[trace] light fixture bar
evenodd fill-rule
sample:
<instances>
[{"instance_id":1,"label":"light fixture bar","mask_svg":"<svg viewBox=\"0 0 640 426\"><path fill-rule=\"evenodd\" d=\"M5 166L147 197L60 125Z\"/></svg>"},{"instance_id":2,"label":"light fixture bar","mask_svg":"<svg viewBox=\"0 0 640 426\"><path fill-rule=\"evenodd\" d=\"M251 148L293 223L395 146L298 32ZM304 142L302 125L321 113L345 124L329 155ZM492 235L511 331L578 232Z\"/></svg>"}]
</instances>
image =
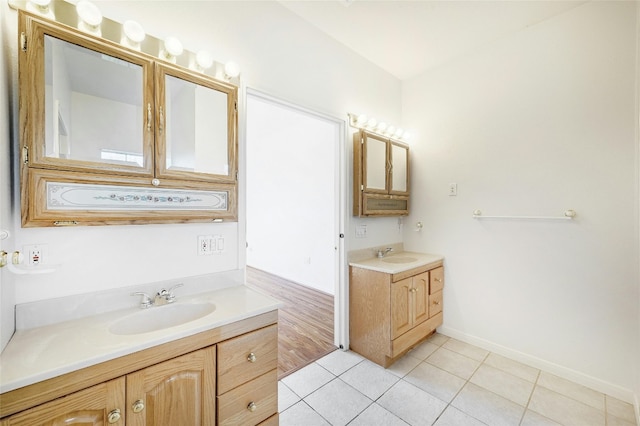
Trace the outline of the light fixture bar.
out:
<instances>
[{"instance_id":1,"label":"light fixture bar","mask_svg":"<svg viewBox=\"0 0 640 426\"><path fill-rule=\"evenodd\" d=\"M393 125L389 125L385 122L376 120L375 118L367 116L363 114L356 114L348 113L349 121L349 126L365 130L383 137L397 140L401 140L405 142L410 138L410 134L401 128L397 128Z\"/></svg>"}]
</instances>

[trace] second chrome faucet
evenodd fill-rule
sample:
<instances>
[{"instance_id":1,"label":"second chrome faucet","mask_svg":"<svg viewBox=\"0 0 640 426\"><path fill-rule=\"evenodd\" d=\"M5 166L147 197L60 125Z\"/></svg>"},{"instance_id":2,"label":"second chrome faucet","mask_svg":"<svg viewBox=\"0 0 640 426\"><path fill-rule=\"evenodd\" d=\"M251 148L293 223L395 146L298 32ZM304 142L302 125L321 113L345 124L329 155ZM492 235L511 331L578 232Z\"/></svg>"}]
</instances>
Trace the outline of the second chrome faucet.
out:
<instances>
[{"instance_id":1,"label":"second chrome faucet","mask_svg":"<svg viewBox=\"0 0 640 426\"><path fill-rule=\"evenodd\" d=\"M140 309L145 309L149 308L153 306L160 306L172 303L175 301L175 296L173 292L176 289L183 286L184 284L180 283L171 287L167 291L166 289L162 289L156 293L155 297L152 299L150 295L144 292L135 292L130 294L133 296L142 296L140 304Z\"/></svg>"}]
</instances>

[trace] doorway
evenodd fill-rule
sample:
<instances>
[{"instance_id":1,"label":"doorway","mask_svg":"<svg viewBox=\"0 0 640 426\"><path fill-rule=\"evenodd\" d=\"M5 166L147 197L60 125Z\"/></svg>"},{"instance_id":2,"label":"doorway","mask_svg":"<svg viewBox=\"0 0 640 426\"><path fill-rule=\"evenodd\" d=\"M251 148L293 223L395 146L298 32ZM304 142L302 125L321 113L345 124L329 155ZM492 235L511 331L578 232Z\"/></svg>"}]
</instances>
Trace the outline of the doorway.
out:
<instances>
[{"instance_id":1,"label":"doorway","mask_svg":"<svg viewBox=\"0 0 640 426\"><path fill-rule=\"evenodd\" d=\"M279 372L287 374L315 360L341 344L344 314L341 314L343 282L344 222L344 122L248 89L246 107L246 139L247 283L282 300L285 304L280 313L279 345L284 345L279 354L283 365ZM319 317L328 318L331 323L317 328Z\"/></svg>"}]
</instances>

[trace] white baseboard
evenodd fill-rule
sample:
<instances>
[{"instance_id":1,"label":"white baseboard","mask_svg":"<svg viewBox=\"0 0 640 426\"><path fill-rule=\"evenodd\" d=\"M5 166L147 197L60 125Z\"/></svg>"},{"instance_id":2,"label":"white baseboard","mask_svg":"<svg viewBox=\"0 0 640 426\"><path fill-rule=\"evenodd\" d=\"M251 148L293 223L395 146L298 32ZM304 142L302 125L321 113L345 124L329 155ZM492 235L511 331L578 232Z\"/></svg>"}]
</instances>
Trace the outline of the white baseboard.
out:
<instances>
[{"instance_id":1,"label":"white baseboard","mask_svg":"<svg viewBox=\"0 0 640 426\"><path fill-rule=\"evenodd\" d=\"M445 335L456 339L482 348L503 356L550 373L562 378L566 379L629 403L634 404L637 418L640 419L639 409L640 397L631 390L582 373L577 371L512 349L459 331L445 326L438 327L438 332Z\"/></svg>"}]
</instances>

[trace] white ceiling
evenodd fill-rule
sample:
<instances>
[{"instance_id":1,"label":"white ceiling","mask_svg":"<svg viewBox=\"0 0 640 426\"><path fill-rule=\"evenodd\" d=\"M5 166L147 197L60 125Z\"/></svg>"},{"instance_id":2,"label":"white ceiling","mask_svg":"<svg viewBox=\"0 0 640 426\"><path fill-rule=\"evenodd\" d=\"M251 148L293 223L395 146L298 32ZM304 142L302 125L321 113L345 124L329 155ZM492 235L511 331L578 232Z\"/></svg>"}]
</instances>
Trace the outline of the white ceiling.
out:
<instances>
[{"instance_id":1,"label":"white ceiling","mask_svg":"<svg viewBox=\"0 0 640 426\"><path fill-rule=\"evenodd\" d=\"M280 0L281 4L327 34L387 71L401 80L413 77L500 38L555 16L580 5L584 1L541 0L527 1L508 0L496 1L473 0L467 1L398 0L394 1L376 0L320 0L316 1Z\"/></svg>"}]
</instances>

